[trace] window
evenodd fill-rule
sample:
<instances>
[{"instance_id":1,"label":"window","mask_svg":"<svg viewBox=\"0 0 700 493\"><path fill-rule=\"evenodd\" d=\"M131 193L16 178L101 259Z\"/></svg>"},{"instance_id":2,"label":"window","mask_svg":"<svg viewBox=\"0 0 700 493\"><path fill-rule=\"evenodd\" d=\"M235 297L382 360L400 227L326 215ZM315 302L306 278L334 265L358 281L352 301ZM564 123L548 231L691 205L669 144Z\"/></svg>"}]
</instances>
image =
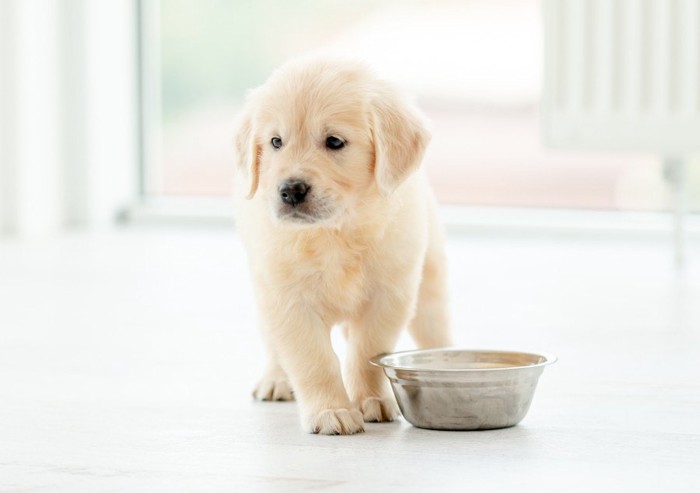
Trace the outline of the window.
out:
<instances>
[{"instance_id":1,"label":"window","mask_svg":"<svg viewBox=\"0 0 700 493\"><path fill-rule=\"evenodd\" d=\"M260 85L274 68L295 55L323 48L327 52L361 57L416 96L419 104L434 124L434 137L424 162L441 203L452 204L626 210L663 210L669 207L669 192L659 157L648 154L585 153L546 150L541 143L538 115L542 66L542 0L405 0L401 1L339 0L265 0L257 2L214 0L169 0L158 5L157 28L143 39L158 46L159 149L145 166L145 193L157 197L225 197L231 193L233 168L232 147L233 122L248 89ZM691 175L691 205L700 209L700 174Z\"/></svg>"}]
</instances>

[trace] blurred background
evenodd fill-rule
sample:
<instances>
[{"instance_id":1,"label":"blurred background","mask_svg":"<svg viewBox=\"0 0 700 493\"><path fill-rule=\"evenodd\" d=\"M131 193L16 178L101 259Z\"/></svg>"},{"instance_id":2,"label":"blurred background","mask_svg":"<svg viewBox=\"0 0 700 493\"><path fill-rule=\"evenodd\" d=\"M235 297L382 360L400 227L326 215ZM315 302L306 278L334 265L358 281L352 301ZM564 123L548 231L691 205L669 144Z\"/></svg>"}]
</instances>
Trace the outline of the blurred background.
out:
<instances>
[{"instance_id":1,"label":"blurred background","mask_svg":"<svg viewBox=\"0 0 700 493\"><path fill-rule=\"evenodd\" d=\"M623 147L613 154L607 146L569 146L575 149L549 150L543 143L540 120L544 98L544 5L541 0L457 1L371 1L235 2L174 0L160 4L158 32L149 33L160 46L159 67L161 128L160 159L149 164L146 193L156 196L220 196L230 193L230 118L239 109L247 90L260 84L273 69L294 55L315 51L354 56L369 61L380 73L404 86L417 100L434 124L434 139L425 162L441 203L486 206L662 211L669 208L670 200L659 154L642 145ZM692 208L700 207L700 178L693 173L690 199ZM619 4L592 3L601 12L590 12L590 16L618 13ZM600 52L595 63L615 63ZM583 15L573 22L588 23ZM697 86L697 72L691 82ZM614 75L609 74L612 91ZM556 45L564 40L550 39Z\"/></svg>"},{"instance_id":2,"label":"blurred background","mask_svg":"<svg viewBox=\"0 0 700 493\"><path fill-rule=\"evenodd\" d=\"M41 234L76 227L103 227L117 219L189 215L227 217L232 183L232 124L248 90L262 83L274 68L295 55L318 51L363 59L414 96L434 125L434 139L424 162L441 203L506 219L527 211L543 210L667 212L681 207L690 212L700 211L700 173L697 165L698 127L698 9L696 0L641 1L451 0L336 0L264 1L183 0L123 2L4 0L1 8L2 140L0 186L2 230L7 234ZM672 178L683 177L682 187Z\"/></svg>"}]
</instances>

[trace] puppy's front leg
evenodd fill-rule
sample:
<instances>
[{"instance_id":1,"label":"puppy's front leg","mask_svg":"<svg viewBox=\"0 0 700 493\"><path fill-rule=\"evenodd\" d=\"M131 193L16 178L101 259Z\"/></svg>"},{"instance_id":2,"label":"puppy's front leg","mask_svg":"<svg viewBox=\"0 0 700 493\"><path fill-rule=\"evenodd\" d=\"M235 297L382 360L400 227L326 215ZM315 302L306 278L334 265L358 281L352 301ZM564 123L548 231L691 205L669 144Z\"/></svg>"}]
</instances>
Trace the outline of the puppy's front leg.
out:
<instances>
[{"instance_id":1,"label":"puppy's front leg","mask_svg":"<svg viewBox=\"0 0 700 493\"><path fill-rule=\"evenodd\" d=\"M268 307L270 335L282 367L287 373L294 389L296 399L299 404L303 428L309 432L323 434L353 434L363 431L363 421L361 413L353 408L344 387L338 359L332 348L330 337L330 328L325 325L315 311L307 307L282 303Z\"/></svg>"},{"instance_id":2,"label":"puppy's front leg","mask_svg":"<svg viewBox=\"0 0 700 493\"><path fill-rule=\"evenodd\" d=\"M409 296L404 292L393 291L390 286L373 296L360 317L348 324L347 338L348 342L347 369L348 387L351 399L362 412L364 420L370 422L393 421L399 414L399 410L382 370L369 363L370 358L381 353L392 352L401 330L407 323L411 314L415 296Z\"/></svg>"}]
</instances>

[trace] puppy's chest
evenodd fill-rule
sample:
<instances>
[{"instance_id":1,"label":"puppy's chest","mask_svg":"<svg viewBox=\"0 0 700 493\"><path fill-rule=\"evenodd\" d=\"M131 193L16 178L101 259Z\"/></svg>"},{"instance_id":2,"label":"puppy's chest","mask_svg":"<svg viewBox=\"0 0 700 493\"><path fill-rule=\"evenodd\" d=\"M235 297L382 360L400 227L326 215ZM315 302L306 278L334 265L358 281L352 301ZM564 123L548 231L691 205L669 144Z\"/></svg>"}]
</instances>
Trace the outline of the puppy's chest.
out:
<instances>
[{"instance_id":1,"label":"puppy's chest","mask_svg":"<svg viewBox=\"0 0 700 493\"><path fill-rule=\"evenodd\" d=\"M325 241L313 241L302 243L293 258L291 258L290 271L301 296L305 296L322 304L325 308L340 312L352 311L367 298L370 280L367 275L371 258L367 245L362 243L345 241L337 238L326 238Z\"/></svg>"}]
</instances>

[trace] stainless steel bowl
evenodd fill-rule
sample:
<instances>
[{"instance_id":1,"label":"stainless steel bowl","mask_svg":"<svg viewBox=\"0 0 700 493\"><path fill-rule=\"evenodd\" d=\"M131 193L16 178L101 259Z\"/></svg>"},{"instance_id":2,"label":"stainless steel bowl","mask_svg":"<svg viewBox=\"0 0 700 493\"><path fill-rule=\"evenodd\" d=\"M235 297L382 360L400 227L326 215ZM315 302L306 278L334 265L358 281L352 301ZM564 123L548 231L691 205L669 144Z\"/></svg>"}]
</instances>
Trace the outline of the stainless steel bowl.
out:
<instances>
[{"instance_id":1,"label":"stainless steel bowl","mask_svg":"<svg viewBox=\"0 0 700 493\"><path fill-rule=\"evenodd\" d=\"M538 380L545 366L556 362L556 357L529 353L484 350L430 349L400 352L377 356L371 360L372 364L383 368L391 383L392 388L404 417L416 427L446 430L478 430L502 428L516 425L524 418L530 406Z\"/></svg>"}]
</instances>

